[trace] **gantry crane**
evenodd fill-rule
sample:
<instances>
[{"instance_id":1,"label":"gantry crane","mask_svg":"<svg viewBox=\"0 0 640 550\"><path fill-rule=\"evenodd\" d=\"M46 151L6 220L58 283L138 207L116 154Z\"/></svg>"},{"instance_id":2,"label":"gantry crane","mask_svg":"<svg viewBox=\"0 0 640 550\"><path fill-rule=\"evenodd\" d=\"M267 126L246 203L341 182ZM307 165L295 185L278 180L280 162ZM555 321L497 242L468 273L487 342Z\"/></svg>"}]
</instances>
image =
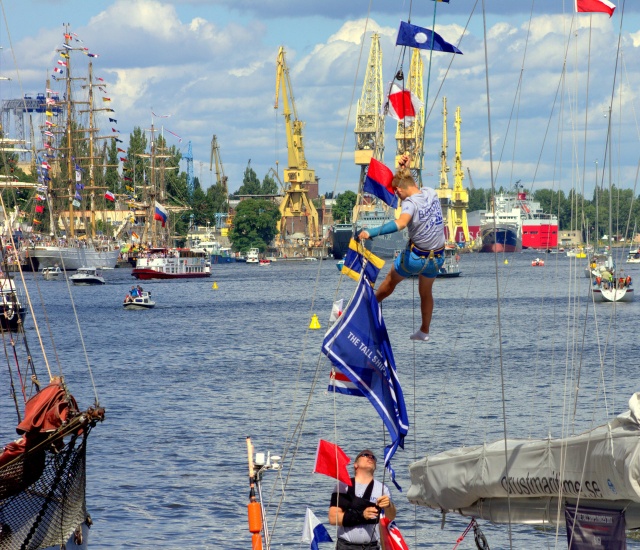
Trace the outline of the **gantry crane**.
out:
<instances>
[{"instance_id":1,"label":"gantry crane","mask_svg":"<svg viewBox=\"0 0 640 550\"><path fill-rule=\"evenodd\" d=\"M448 243L452 241L454 236L452 221L451 208L453 191L449 185L448 176L450 169L447 159L448 140L447 123L447 98L443 96L443 108L442 112L443 116L442 142L440 176L440 182L439 186L436 190L440 200L445 230L445 238Z\"/></svg>"},{"instance_id":2,"label":"gantry crane","mask_svg":"<svg viewBox=\"0 0 640 550\"><path fill-rule=\"evenodd\" d=\"M224 170L220 154L220 149L217 140L217 136L213 135L211 143L210 170L211 172L215 161L216 183L222 187L224 191L226 201L229 206L228 199L229 194L227 181L228 179L224 172ZM231 227L232 219L230 212L227 212L227 225Z\"/></svg>"},{"instance_id":3,"label":"gantry crane","mask_svg":"<svg viewBox=\"0 0 640 550\"><path fill-rule=\"evenodd\" d=\"M405 119L398 122L396 134L396 141L397 145L396 152L395 166L397 166L398 161L403 154L409 154L411 161L411 169L418 184L422 186L422 171L424 151L424 145L423 141L425 113L424 102L423 69L423 62L419 49L413 49L407 88L421 101L422 105L417 116L411 119Z\"/></svg>"},{"instance_id":4,"label":"gantry crane","mask_svg":"<svg viewBox=\"0 0 640 550\"><path fill-rule=\"evenodd\" d=\"M187 167L187 188L189 195L189 197L193 197L194 189L193 159L192 148L192 144L189 140L187 151L184 157Z\"/></svg>"},{"instance_id":5,"label":"gantry crane","mask_svg":"<svg viewBox=\"0 0 640 550\"><path fill-rule=\"evenodd\" d=\"M304 123L298 119L295 104L288 68L286 64L284 47L280 47L277 58L276 75L276 92L274 108L278 109L279 97L282 93L283 113L285 120L288 155L288 166L284 170L285 195L279 207L281 215L280 228L280 236L284 238L287 225L287 218L305 216L307 220L307 234L312 239L318 239L319 234L317 210L308 198L308 184L316 182L315 171L309 168L305 156L302 131Z\"/></svg>"},{"instance_id":6,"label":"gantry crane","mask_svg":"<svg viewBox=\"0 0 640 550\"><path fill-rule=\"evenodd\" d=\"M464 173L462 168L461 151L461 121L462 123L459 105L456 110L455 120L456 140L455 163L454 184L452 201L450 210L451 212L452 238L456 243L460 243L464 242L468 247L471 243L468 226L467 215L467 210L469 202L469 195L467 191L463 186Z\"/></svg>"},{"instance_id":7,"label":"gantry crane","mask_svg":"<svg viewBox=\"0 0 640 550\"><path fill-rule=\"evenodd\" d=\"M358 190L362 188L371 159L383 161L385 120L382 109L385 96L382 75L382 53L378 34L374 33L371 38L371 44L361 97L357 104L356 112L355 139L355 147L354 160L356 165L360 166L360 175ZM368 208L372 205L363 206L361 197L358 197L353 214L353 220L356 221L362 208Z\"/></svg>"},{"instance_id":8,"label":"gantry crane","mask_svg":"<svg viewBox=\"0 0 640 550\"><path fill-rule=\"evenodd\" d=\"M371 38L372 39L362 93L357 105L355 132L356 145L354 158L355 164L361 166L361 181L364 181L364 175L372 157L382 162L384 147L384 116L382 112L384 97L382 74L382 54L378 34L374 33Z\"/></svg>"}]
</instances>

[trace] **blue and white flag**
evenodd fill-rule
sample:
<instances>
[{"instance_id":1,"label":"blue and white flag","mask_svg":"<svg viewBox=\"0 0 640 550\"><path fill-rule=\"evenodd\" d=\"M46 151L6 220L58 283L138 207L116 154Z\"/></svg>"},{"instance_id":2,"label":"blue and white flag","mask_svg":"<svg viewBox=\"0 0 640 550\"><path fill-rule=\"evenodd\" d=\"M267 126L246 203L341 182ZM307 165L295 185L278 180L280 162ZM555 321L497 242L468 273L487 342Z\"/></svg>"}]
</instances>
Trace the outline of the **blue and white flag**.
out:
<instances>
[{"instance_id":1,"label":"blue and white flag","mask_svg":"<svg viewBox=\"0 0 640 550\"><path fill-rule=\"evenodd\" d=\"M391 466L390 461L398 447L404 448L404 438L408 432L409 421L388 335L379 304L376 299L370 281L363 274L349 305L335 324L327 333L323 342L322 350L332 362L372 404L382 419L391 437L391 444L385 448L385 464L396 487L401 488L395 481L395 473Z\"/></svg>"},{"instance_id":2,"label":"blue and white flag","mask_svg":"<svg viewBox=\"0 0 640 550\"><path fill-rule=\"evenodd\" d=\"M457 47L447 42L437 33L429 29L424 28L401 21L397 38L396 45L406 46L414 48L459 54L463 54Z\"/></svg>"},{"instance_id":3,"label":"blue and white flag","mask_svg":"<svg viewBox=\"0 0 640 550\"><path fill-rule=\"evenodd\" d=\"M311 510L307 508L304 527L303 529L302 542L310 543L310 550L318 550L319 548L318 544L321 542L333 542L327 530Z\"/></svg>"}]
</instances>

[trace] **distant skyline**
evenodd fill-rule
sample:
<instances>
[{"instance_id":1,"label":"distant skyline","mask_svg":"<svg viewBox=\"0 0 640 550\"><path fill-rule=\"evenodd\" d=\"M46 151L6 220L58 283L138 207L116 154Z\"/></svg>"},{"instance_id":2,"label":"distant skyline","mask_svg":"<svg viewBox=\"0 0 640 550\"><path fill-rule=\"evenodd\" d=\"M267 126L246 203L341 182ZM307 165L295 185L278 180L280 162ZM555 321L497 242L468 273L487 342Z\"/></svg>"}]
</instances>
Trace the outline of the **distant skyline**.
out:
<instances>
[{"instance_id":1,"label":"distant skyline","mask_svg":"<svg viewBox=\"0 0 640 550\"><path fill-rule=\"evenodd\" d=\"M431 114L427 122L423 176L425 185L438 186L442 135L442 97L447 96L449 182L453 184L455 108L462 107L462 157L467 187L469 167L476 187L491 187L487 114L482 1L452 0L448 3L368 0L301 2L278 0L135 1L28 0L3 6L6 18L0 27L0 75L12 78L0 83L2 100L42 92L58 57L54 50L62 43L63 24L68 22L90 51L100 55L94 59L95 74L104 77L124 148L134 127L148 128L153 112L172 116L161 121L170 132L166 140L185 153L191 140L195 173L205 190L216 180L209 168L211 136L216 134L231 192L239 188L248 160L260 179L278 165L280 175L287 162L284 118L274 110L277 47L285 46L298 117L303 120L306 158L320 180L320 193L356 190L359 172L353 161L355 109L361 92L372 31L380 33L384 59L383 78L387 84L401 65L407 74L410 54L402 61L394 40L401 19L431 29L436 8L436 31L455 45L470 21L459 47L465 54L455 58L449 70L450 54L435 53L428 83L429 52L424 52L425 82ZM623 59L619 67L613 113L614 181L622 187L633 188L638 160L637 91L640 87L640 4L620 1L614 16L573 14L574 1L550 0L523 2L485 0L487 12L488 56L494 174L497 187L509 187L518 179L529 188L558 188L566 192L583 181L587 196L594 189L596 160L602 169L606 143L607 111L611 99L616 47L622 19ZM395 121L386 118L385 163L392 167L395 149ZM588 132L584 133L588 70ZM566 50L566 79L560 79ZM570 27L573 39L566 43Z\"/></svg>"}]
</instances>

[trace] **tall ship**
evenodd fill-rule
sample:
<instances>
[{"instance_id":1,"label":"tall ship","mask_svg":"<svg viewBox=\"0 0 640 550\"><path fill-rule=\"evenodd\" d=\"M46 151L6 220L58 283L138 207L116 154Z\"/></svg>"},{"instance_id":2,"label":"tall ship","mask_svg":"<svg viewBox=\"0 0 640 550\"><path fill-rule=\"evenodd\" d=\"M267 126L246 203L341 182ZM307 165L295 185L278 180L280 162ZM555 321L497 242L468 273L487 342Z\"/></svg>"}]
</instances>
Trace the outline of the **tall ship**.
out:
<instances>
[{"instance_id":1,"label":"tall ship","mask_svg":"<svg viewBox=\"0 0 640 550\"><path fill-rule=\"evenodd\" d=\"M558 242L558 220L556 214L548 214L543 211L539 202L530 200L527 192L520 189L515 193L498 193L493 199L489 210L476 211L469 214L469 231L471 236L481 240L481 252L517 252L523 249L549 250L556 247Z\"/></svg>"},{"instance_id":2,"label":"tall ship","mask_svg":"<svg viewBox=\"0 0 640 550\"><path fill-rule=\"evenodd\" d=\"M147 280L154 279L179 279L211 277L210 251L202 245L192 248L178 248L170 246L169 229L171 225L170 210L178 211L182 208L166 206L167 196L164 175L166 170L171 168L166 161L172 157L162 134L156 136L156 130L152 120L150 131L150 152L139 156L149 159L145 166L146 171L143 197L140 205L144 213L142 217L144 221L142 242L151 244L146 251L138 255L135 266L131 274L137 279Z\"/></svg>"},{"instance_id":3,"label":"tall ship","mask_svg":"<svg viewBox=\"0 0 640 550\"><path fill-rule=\"evenodd\" d=\"M82 42L75 42L72 34L65 32L63 45L55 50L59 55L51 80L47 80L46 93L42 95L44 118L41 125L42 145L37 157L38 188L35 197L32 245L27 251L35 270L60 265L67 270L75 270L81 267L114 268L119 255L119 247L114 239L100 233L96 212L107 188L104 181L104 172L96 161L104 158L104 140L116 139L116 135L101 135L96 121L99 113L111 113L110 98L106 96L106 84L103 79L94 77L92 59L97 56L84 48ZM74 57L89 58L86 75L74 76ZM93 104L101 98L99 108ZM60 84L63 90L55 89Z\"/></svg>"}]
</instances>

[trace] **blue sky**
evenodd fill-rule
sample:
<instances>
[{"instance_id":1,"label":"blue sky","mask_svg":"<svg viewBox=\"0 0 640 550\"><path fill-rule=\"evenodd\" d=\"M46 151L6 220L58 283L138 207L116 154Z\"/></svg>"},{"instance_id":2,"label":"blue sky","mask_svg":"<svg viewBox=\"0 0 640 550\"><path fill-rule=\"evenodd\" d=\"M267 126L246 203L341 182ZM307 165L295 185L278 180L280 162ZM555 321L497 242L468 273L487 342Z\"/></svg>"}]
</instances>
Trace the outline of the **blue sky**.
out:
<instances>
[{"instance_id":1,"label":"blue sky","mask_svg":"<svg viewBox=\"0 0 640 550\"><path fill-rule=\"evenodd\" d=\"M44 91L46 80L55 64L65 22L99 58L94 59L95 74L104 77L124 143L135 126L148 127L153 112L173 115L162 122L183 141L167 136L168 142L184 149L192 141L195 174L205 188L214 181L209 166L211 136L216 133L231 191L238 188L248 160L261 179L271 167L286 165L284 118L274 112L276 55L279 45L285 46L299 118L305 122L306 159L320 178L320 192L355 190L359 171L353 164L353 122L372 31L381 33L385 82L393 78L401 50L394 45L399 22L410 17L412 23L430 28L436 6L436 31L455 44L470 22L460 47L465 55L456 57L448 71L451 55L435 54L431 71L429 106L436 100L432 115L427 123L424 172L426 184L437 186L442 135L441 96L447 96L449 116L449 164L453 167L453 117L456 106L462 106L462 165L471 169L475 187L491 186L481 0L452 0L449 5L430 1L362 0L307 2L288 0L201 0L184 1L138 0L25 0L4 5L6 19L0 29L0 72L13 80L0 82L0 95L5 99ZM624 62L618 76L622 91L614 102L614 180L624 187L633 187L638 159L637 92L640 88L640 6L625 2L611 19L602 14L573 16L573 1L551 0L486 0L492 141L496 184L507 187L518 179L532 188L553 187L567 191L575 184L593 190L596 158L602 167L608 118L603 117L611 98L616 46L621 19ZM395 123L387 118L386 163L393 163ZM586 77L589 68L588 125L585 133ZM567 50L566 79L560 79ZM586 62L591 35L591 63ZM573 21L573 39L566 42ZM518 80L522 73L522 88L518 94ZM359 60L364 35L364 50Z\"/></svg>"}]
</instances>

